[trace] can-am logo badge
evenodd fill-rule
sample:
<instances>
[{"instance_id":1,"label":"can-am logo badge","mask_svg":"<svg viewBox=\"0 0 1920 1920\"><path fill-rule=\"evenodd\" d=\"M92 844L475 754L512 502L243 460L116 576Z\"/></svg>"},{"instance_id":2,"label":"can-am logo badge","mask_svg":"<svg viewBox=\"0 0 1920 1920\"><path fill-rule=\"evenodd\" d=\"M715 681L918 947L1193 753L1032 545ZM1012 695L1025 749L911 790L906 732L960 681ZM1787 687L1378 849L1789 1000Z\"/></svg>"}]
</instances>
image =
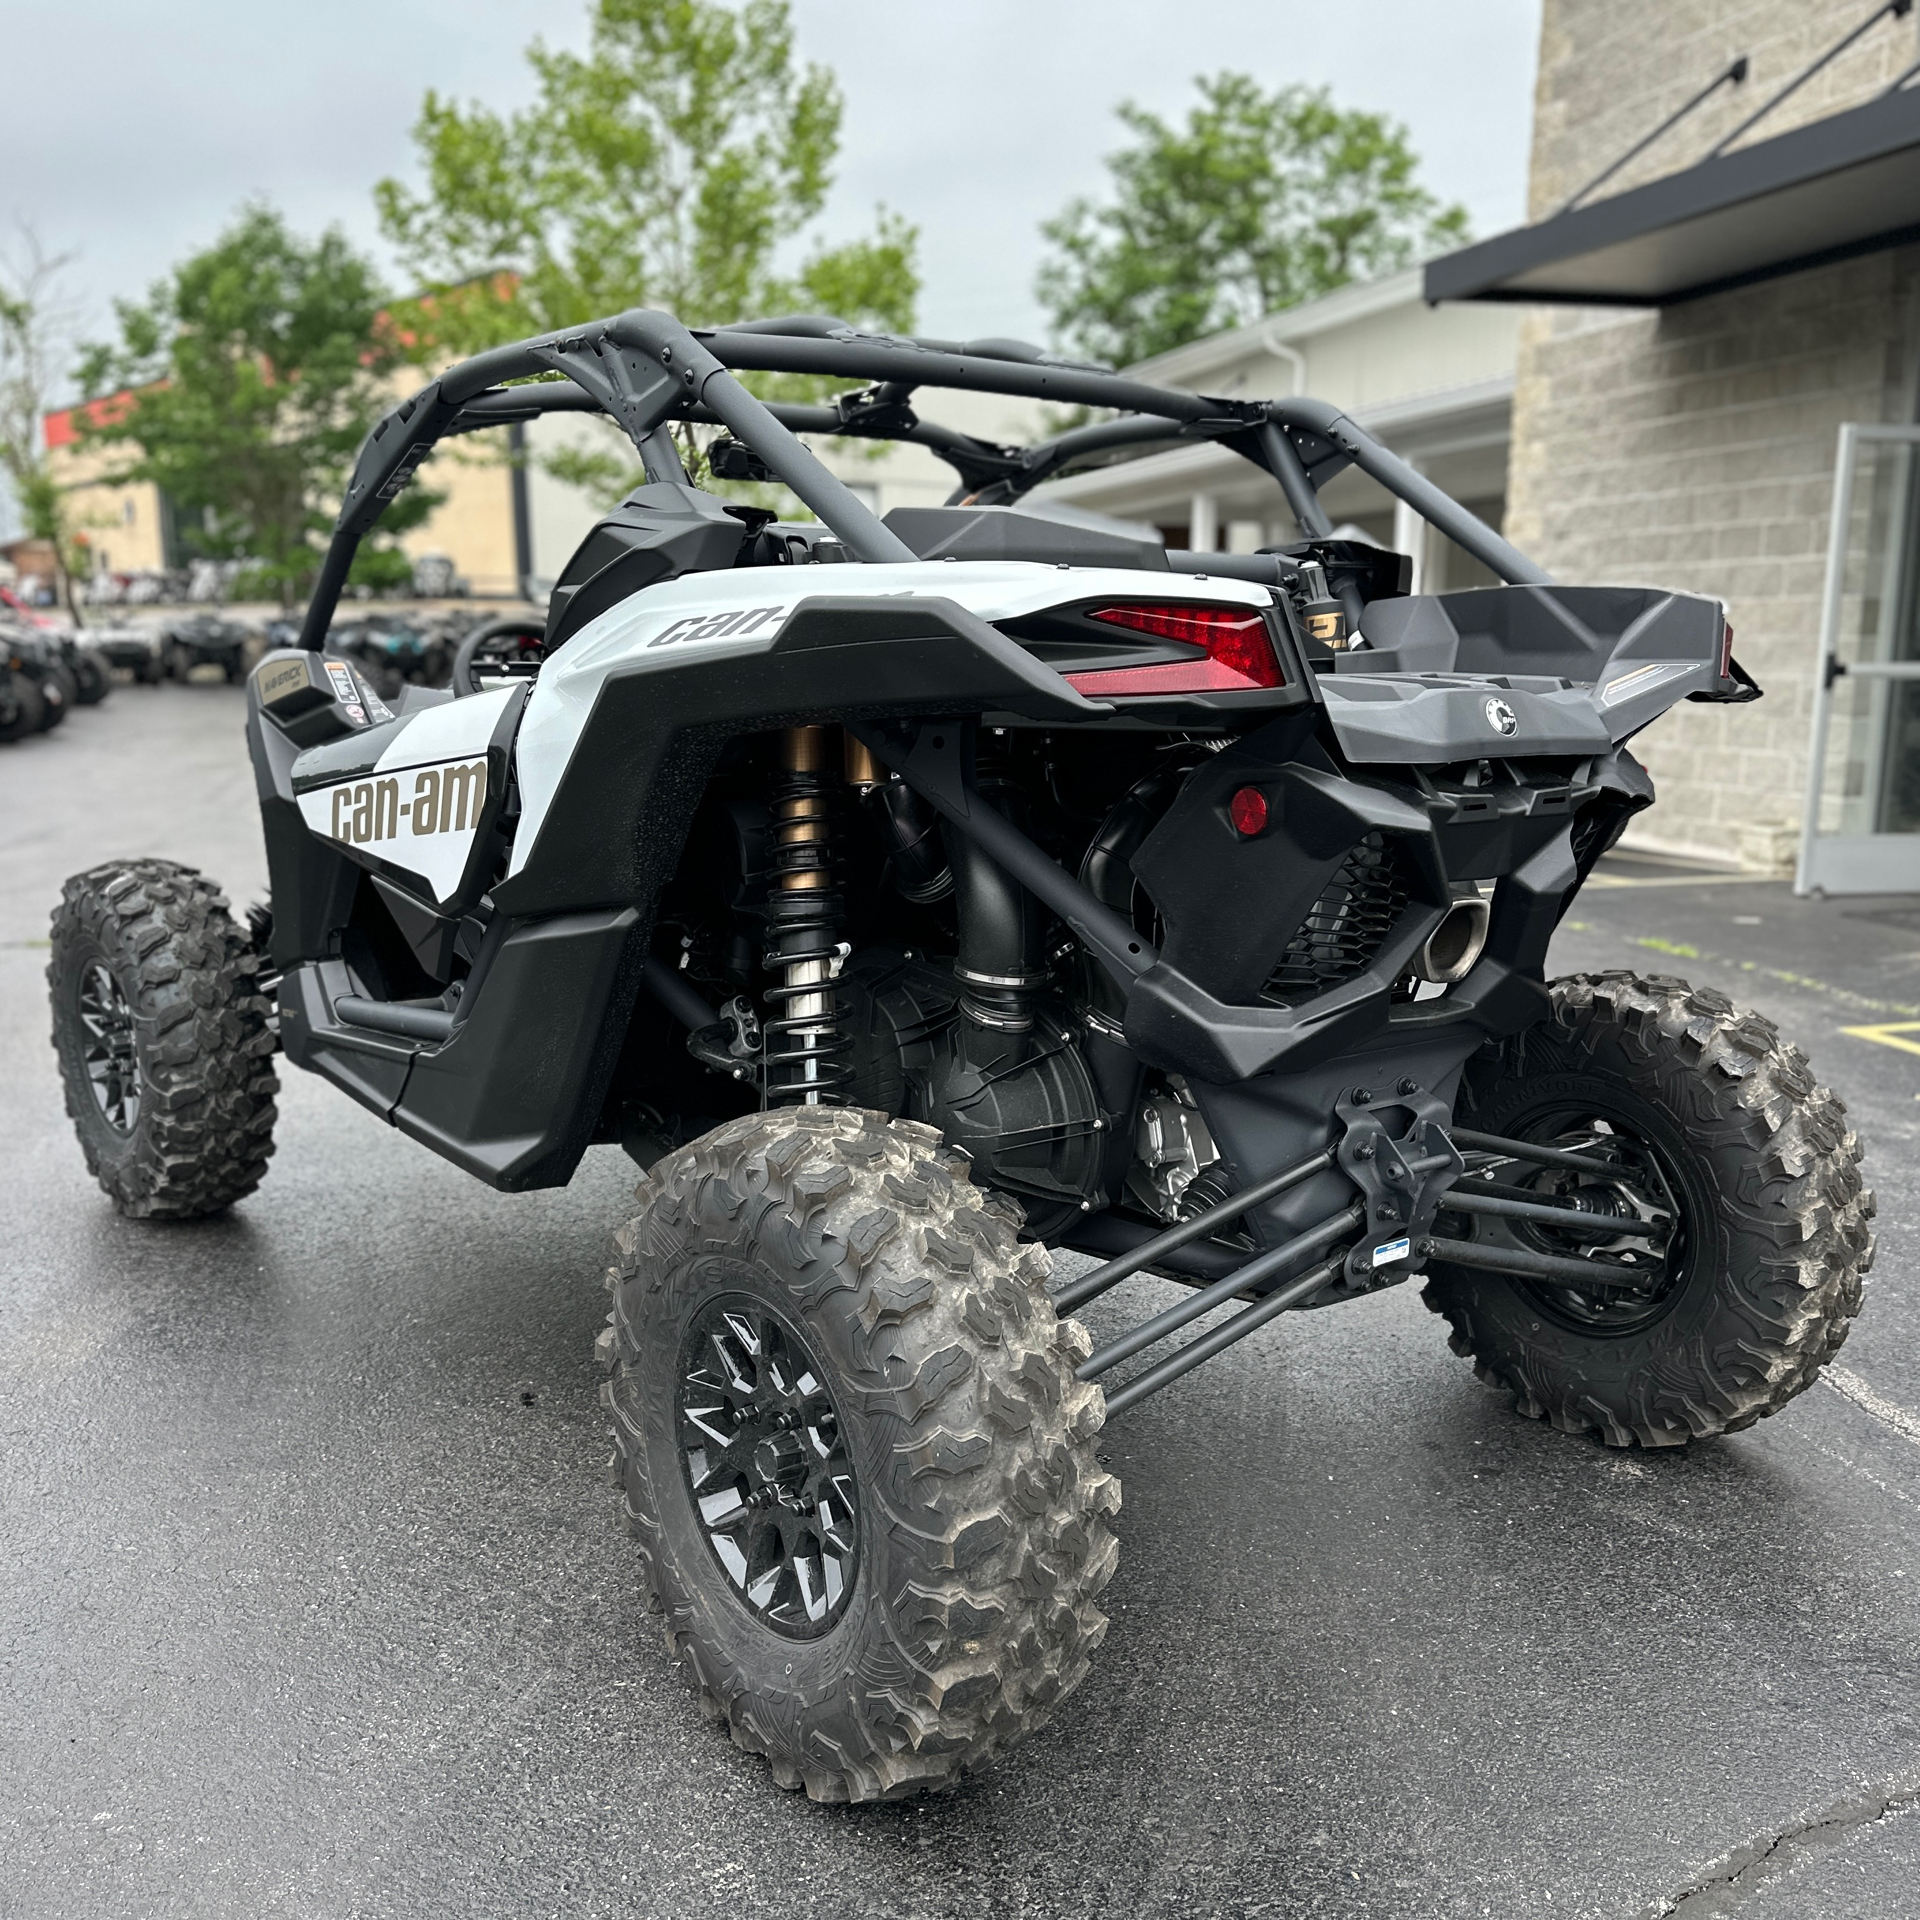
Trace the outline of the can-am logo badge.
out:
<instances>
[{"instance_id":1,"label":"can-am logo badge","mask_svg":"<svg viewBox=\"0 0 1920 1920\"><path fill-rule=\"evenodd\" d=\"M1503 736L1510 736L1516 732L1518 724L1517 716L1511 706L1499 698L1490 697L1485 701L1484 710L1487 721L1494 731Z\"/></svg>"}]
</instances>

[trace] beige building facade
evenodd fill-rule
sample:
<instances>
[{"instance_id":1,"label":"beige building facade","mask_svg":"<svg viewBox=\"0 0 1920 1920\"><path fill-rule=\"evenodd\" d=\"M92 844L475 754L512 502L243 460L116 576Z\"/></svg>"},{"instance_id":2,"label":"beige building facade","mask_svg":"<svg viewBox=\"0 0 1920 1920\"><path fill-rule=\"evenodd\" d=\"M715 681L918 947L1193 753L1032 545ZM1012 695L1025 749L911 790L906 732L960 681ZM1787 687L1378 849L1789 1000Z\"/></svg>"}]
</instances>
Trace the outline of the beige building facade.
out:
<instances>
[{"instance_id":1,"label":"beige building facade","mask_svg":"<svg viewBox=\"0 0 1920 1920\"><path fill-rule=\"evenodd\" d=\"M167 508L157 489L148 483L112 484L106 477L125 459L120 450L82 440L80 416L88 409L74 407L51 414L43 422L43 436L54 476L64 489L76 544L85 550L88 573L159 571L168 565L169 535Z\"/></svg>"}]
</instances>

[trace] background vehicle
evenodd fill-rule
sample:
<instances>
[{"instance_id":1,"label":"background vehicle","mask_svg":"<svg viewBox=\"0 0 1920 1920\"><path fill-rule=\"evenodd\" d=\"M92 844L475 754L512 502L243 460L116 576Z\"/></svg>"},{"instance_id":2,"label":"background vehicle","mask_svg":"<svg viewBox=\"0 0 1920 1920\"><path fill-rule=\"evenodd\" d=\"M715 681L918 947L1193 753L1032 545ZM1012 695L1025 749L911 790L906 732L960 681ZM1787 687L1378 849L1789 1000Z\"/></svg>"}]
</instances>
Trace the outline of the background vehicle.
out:
<instances>
[{"instance_id":1,"label":"background vehicle","mask_svg":"<svg viewBox=\"0 0 1920 1920\"><path fill-rule=\"evenodd\" d=\"M105 699L111 688L111 677L107 662L89 635L84 641L70 630L62 629L46 636L57 645L62 663L73 681L75 703L80 706L95 705Z\"/></svg>"},{"instance_id":2,"label":"background vehicle","mask_svg":"<svg viewBox=\"0 0 1920 1920\"><path fill-rule=\"evenodd\" d=\"M1750 700L1718 602L1647 588L1563 588L1332 408L1155 390L1012 343L894 340L807 315L696 334L637 311L458 365L383 422L363 449L301 638L251 674L248 721L272 878L272 911L243 931L206 878L160 860L111 864L68 883L49 972L69 1108L100 1184L130 1215L197 1216L253 1191L272 1146L275 1030L287 1056L498 1189L563 1184L591 1142L620 1142L646 1171L608 1279L612 1310L600 1342L621 1492L649 1599L715 1719L816 1798L877 1798L945 1784L1050 1716L1100 1644L1119 1490L1094 1453L1100 1426L1287 1310L1337 1306L1422 1273L1457 1346L1528 1415L1620 1445L1672 1446L1751 1424L1804 1389L1847 1333L1873 1244L1845 1111L1766 1022L1671 977L1543 976L1551 933L1596 861L1653 794L1626 741L1678 699ZM622 423L650 476L568 563L539 633L508 620L465 646L451 689L380 692L325 640L357 543L438 438L554 410L600 407ZM1274 477L1302 537L1259 555L1194 554L1021 510L1041 480L1124 447L1203 439L1233 448ZM1316 484L1354 462L1508 583L1412 597L1402 557L1332 537ZM799 431L909 438L955 467L953 502L874 518L799 443ZM947 386L1022 394L1100 415L1035 448L992 446L919 417L915 396ZM1187 1298L1095 1349L1072 1310L1147 1270L1187 1283ZM721 479L781 480L818 520L788 520L690 485L671 428L698 432ZM862 381L826 405L760 404L732 368ZM1232 1313L1110 1388L1114 1370L1224 1308ZM1102 1261L1048 1293L1053 1247Z\"/></svg>"},{"instance_id":3,"label":"background vehicle","mask_svg":"<svg viewBox=\"0 0 1920 1920\"><path fill-rule=\"evenodd\" d=\"M451 556L438 552L427 552L417 556L413 561L411 587L415 595L423 599L440 599L464 596L469 590L469 582L459 575Z\"/></svg>"},{"instance_id":4,"label":"background vehicle","mask_svg":"<svg viewBox=\"0 0 1920 1920\"><path fill-rule=\"evenodd\" d=\"M83 640L64 619L54 619L34 612L14 590L0 586L0 629L19 628L34 633L50 645L64 676L62 684L72 682L67 691L70 704L93 705L105 698L111 684L107 664L94 645L91 633Z\"/></svg>"},{"instance_id":5,"label":"background vehicle","mask_svg":"<svg viewBox=\"0 0 1920 1920\"><path fill-rule=\"evenodd\" d=\"M4 643L18 698L18 711L10 729L0 737L16 739L32 733L49 731L63 722L78 702L78 686L56 642L39 629L15 624L0 635L0 645Z\"/></svg>"},{"instance_id":6,"label":"background vehicle","mask_svg":"<svg viewBox=\"0 0 1920 1920\"><path fill-rule=\"evenodd\" d=\"M109 667L128 671L141 684L157 684L166 677L163 655L163 630L160 625L118 622L108 625L89 625L88 642Z\"/></svg>"},{"instance_id":7,"label":"background vehicle","mask_svg":"<svg viewBox=\"0 0 1920 1920\"><path fill-rule=\"evenodd\" d=\"M15 670L11 655L5 647L4 633L0 631L0 743L9 743L28 730L22 723L27 696L22 676Z\"/></svg>"},{"instance_id":8,"label":"background vehicle","mask_svg":"<svg viewBox=\"0 0 1920 1920\"><path fill-rule=\"evenodd\" d=\"M461 613L387 613L335 624L328 634L327 647L355 661L382 698L392 700L405 685L442 688L448 685L458 640L484 616Z\"/></svg>"},{"instance_id":9,"label":"background vehicle","mask_svg":"<svg viewBox=\"0 0 1920 1920\"><path fill-rule=\"evenodd\" d=\"M197 614L171 622L162 631L160 645L162 663L167 676L184 682L196 667L209 664L220 667L230 683L239 683L248 668L251 643L257 638L253 629L242 623L215 614Z\"/></svg>"}]
</instances>

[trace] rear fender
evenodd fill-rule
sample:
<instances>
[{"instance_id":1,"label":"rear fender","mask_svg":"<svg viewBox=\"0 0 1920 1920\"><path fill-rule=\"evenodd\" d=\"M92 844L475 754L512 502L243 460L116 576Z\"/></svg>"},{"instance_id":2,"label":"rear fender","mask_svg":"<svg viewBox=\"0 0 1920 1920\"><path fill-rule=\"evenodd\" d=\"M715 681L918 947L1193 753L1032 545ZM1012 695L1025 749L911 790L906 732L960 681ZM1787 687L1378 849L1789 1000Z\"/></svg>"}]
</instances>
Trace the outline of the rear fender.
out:
<instances>
[{"instance_id":1,"label":"rear fender","mask_svg":"<svg viewBox=\"0 0 1920 1920\"><path fill-rule=\"evenodd\" d=\"M933 596L859 597L815 594L778 613L759 634L678 638L668 626L665 654L648 649L610 662L597 657L592 633L581 635L544 673L518 746L526 810L507 881L493 891L498 905L517 914L650 902L678 864L692 815L722 746L732 737L812 721L1005 710L1060 723L1100 718L1113 709L1085 698L986 621L953 601ZM755 581L740 588L748 598L772 593Z\"/></svg>"}]
</instances>

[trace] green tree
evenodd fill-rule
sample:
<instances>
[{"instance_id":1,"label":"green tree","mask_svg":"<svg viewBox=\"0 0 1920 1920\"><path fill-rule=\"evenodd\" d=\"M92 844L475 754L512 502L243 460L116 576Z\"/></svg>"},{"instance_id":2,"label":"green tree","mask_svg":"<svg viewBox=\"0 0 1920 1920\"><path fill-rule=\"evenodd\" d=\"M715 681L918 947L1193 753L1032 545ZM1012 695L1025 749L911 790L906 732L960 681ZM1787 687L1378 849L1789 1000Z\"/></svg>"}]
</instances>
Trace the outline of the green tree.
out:
<instances>
[{"instance_id":1,"label":"green tree","mask_svg":"<svg viewBox=\"0 0 1920 1920\"><path fill-rule=\"evenodd\" d=\"M1323 294L1351 281L1399 270L1424 253L1462 242L1468 233L1464 207L1443 205L1420 184L1405 128L1384 115L1337 109L1328 90L1289 84L1268 95L1247 75L1224 73L1196 80L1200 98L1179 128L1131 102L1118 109L1134 143L1107 157L1113 192L1106 205L1078 198L1041 229L1055 251L1042 267L1037 290L1063 343L1123 366Z\"/></svg>"},{"instance_id":2,"label":"green tree","mask_svg":"<svg viewBox=\"0 0 1920 1920\"><path fill-rule=\"evenodd\" d=\"M68 501L50 468L43 440L43 420L52 403L52 383L67 354L72 314L59 288L59 276L69 256L48 257L33 230L22 226L17 253L0 253L0 471L11 489L26 535L49 542L54 548L58 591L76 624L83 624L73 587L76 553Z\"/></svg>"},{"instance_id":3,"label":"green tree","mask_svg":"<svg viewBox=\"0 0 1920 1920\"><path fill-rule=\"evenodd\" d=\"M428 93L412 133L425 181L419 193L389 178L374 190L382 229L426 294L400 315L419 352L463 353L642 305L664 309L693 327L801 306L900 331L910 329L918 287L914 229L883 210L871 237L815 249L789 271L782 257L824 204L838 147L842 100L829 71L796 62L786 0L750 0L736 9L713 0L593 0L589 49L583 57L534 43L526 54L537 84L534 103L510 115Z\"/></svg>"},{"instance_id":4,"label":"green tree","mask_svg":"<svg viewBox=\"0 0 1920 1920\"><path fill-rule=\"evenodd\" d=\"M206 557L246 559L260 584L290 607L309 585L358 445L392 401L390 377L400 351L379 321L384 295L372 268L335 228L309 243L290 231L276 211L258 204L247 207L215 244L181 264L141 302L116 302L120 340L87 350L80 366L84 391L97 396L125 390L129 398L86 426L86 438L128 449L114 481L149 481L200 523L194 543ZM422 521L441 498L417 486L391 506L355 570L361 584L390 587L406 577L407 564L390 539Z\"/></svg>"},{"instance_id":5,"label":"green tree","mask_svg":"<svg viewBox=\"0 0 1920 1920\"><path fill-rule=\"evenodd\" d=\"M820 311L884 330L910 332L918 290L915 229L882 208L871 236L794 255L795 244L826 200L839 143L842 101L830 71L796 61L786 0L592 0L588 53L553 52L536 40L526 53L537 87L533 104L510 116L428 92L412 133L424 178L419 192L389 178L374 189L381 228L423 291L393 311L414 356L425 364L641 306L668 310L690 327L792 310ZM609 430L604 448L574 444L539 457L545 470L611 504L640 478L629 447ZM795 376L753 376L763 396L812 397L824 383ZM703 474L697 435L680 433L690 470ZM764 490L723 487L754 499Z\"/></svg>"}]
</instances>

